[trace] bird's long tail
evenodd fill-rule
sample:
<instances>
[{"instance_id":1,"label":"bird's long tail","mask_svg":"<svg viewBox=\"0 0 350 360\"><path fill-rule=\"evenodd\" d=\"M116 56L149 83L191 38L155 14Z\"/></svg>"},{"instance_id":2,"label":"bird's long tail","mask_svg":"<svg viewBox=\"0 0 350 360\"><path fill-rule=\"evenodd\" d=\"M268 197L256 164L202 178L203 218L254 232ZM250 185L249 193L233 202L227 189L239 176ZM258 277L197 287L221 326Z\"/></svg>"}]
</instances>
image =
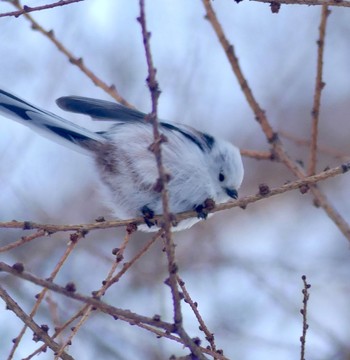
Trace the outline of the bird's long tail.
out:
<instances>
[{"instance_id":1,"label":"bird's long tail","mask_svg":"<svg viewBox=\"0 0 350 360\"><path fill-rule=\"evenodd\" d=\"M63 145L73 147L74 150L86 152L93 147L93 143L98 143L105 142L105 138L100 134L90 131L64 119L54 114L36 107L21 99L5 91L0 89L0 113L30 128L48 138Z\"/></svg>"}]
</instances>

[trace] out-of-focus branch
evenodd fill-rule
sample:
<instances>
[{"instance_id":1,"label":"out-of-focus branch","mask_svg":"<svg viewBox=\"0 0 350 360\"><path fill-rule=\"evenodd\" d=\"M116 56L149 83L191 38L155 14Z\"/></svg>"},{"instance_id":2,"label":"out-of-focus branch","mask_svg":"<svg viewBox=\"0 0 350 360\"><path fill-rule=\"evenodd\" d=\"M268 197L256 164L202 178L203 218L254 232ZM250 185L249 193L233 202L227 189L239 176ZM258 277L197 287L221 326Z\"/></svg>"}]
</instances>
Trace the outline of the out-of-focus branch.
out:
<instances>
[{"instance_id":1,"label":"out-of-focus branch","mask_svg":"<svg viewBox=\"0 0 350 360\"><path fill-rule=\"evenodd\" d=\"M329 1L319 0L271 0L248 0L251 1L266 3L270 4L273 3L291 5L305 5L309 6L314 5L335 6L340 7L350 7L350 1L338 0Z\"/></svg>"},{"instance_id":2,"label":"out-of-focus branch","mask_svg":"<svg viewBox=\"0 0 350 360\"><path fill-rule=\"evenodd\" d=\"M247 157L258 160L275 160L274 157L273 153L270 151L260 151L244 149L241 149L241 155Z\"/></svg>"},{"instance_id":3,"label":"out-of-focus branch","mask_svg":"<svg viewBox=\"0 0 350 360\"><path fill-rule=\"evenodd\" d=\"M265 112L258 103L242 71L237 57L233 45L230 44L214 11L210 0L202 0L203 3L206 10L206 17L212 26L217 36L220 43L224 50L233 71L241 87L242 91L245 96L247 101L255 115L256 119L260 125L277 158L296 176L302 179L306 176L305 172L301 166L290 158L286 152L281 141L280 140L267 119ZM318 205L324 209L327 214L333 221L346 238L350 241L350 226L341 215L329 202L325 195L315 187L311 187L311 190L315 198Z\"/></svg>"},{"instance_id":4,"label":"out-of-focus branch","mask_svg":"<svg viewBox=\"0 0 350 360\"><path fill-rule=\"evenodd\" d=\"M350 159L350 155L330 147L319 145L318 146L318 152L327 155L344 162L348 162ZM279 136L280 136L293 142L298 145L300 145L310 147L310 143L311 143L309 139L301 138L282 130L278 131Z\"/></svg>"},{"instance_id":5,"label":"out-of-focus branch","mask_svg":"<svg viewBox=\"0 0 350 360\"><path fill-rule=\"evenodd\" d=\"M129 103L121 96L117 90L115 85L107 85L103 80L96 76L96 74L85 65L83 59L74 56L56 37L53 30L46 31L40 24L33 19L31 15L24 13L23 15L29 20L32 25L32 29L38 31L46 37L56 46L58 50L66 56L71 63L75 65L97 86L101 88L112 97L117 101L126 106L133 108L133 106ZM21 5L19 0L15 0L11 2L17 9L23 10L23 6Z\"/></svg>"},{"instance_id":6,"label":"out-of-focus branch","mask_svg":"<svg viewBox=\"0 0 350 360\"><path fill-rule=\"evenodd\" d=\"M321 19L319 29L319 38L317 42L318 47L317 64L317 70L315 86L314 99L312 113L312 124L311 135L310 152L308 168L307 174L311 175L315 174L316 168L318 140L318 131L319 117L321 101L321 93L323 88L325 84L322 79L323 69L323 64L324 48L326 28L327 19L330 12L329 11L327 6L323 4L321 14Z\"/></svg>"},{"instance_id":7,"label":"out-of-focus branch","mask_svg":"<svg viewBox=\"0 0 350 360\"><path fill-rule=\"evenodd\" d=\"M15 313L17 317L21 319L33 332L35 337L38 341L40 340L44 342L54 353L58 351L60 347L59 344L54 341L47 333L44 327L39 325L28 315L21 308L4 289L0 285L0 296L6 304L7 308ZM74 358L65 352L63 352L60 357L64 360L74 360Z\"/></svg>"},{"instance_id":8,"label":"out-of-focus branch","mask_svg":"<svg viewBox=\"0 0 350 360\"><path fill-rule=\"evenodd\" d=\"M251 158L258 160L274 160L274 156L272 152L264 151L258 151L246 149L241 149L240 151L242 156L248 157Z\"/></svg>"},{"instance_id":9,"label":"out-of-focus branch","mask_svg":"<svg viewBox=\"0 0 350 360\"><path fill-rule=\"evenodd\" d=\"M1 13L0 16L1 17L13 16L17 18L18 17L22 15L30 12L46 10L47 9L51 9L57 7L71 4L80 2L85 0L60 0L59 2L44 5L35 7L30 7L26 5L24 5L22 9L17 11L9 12L5 13Z\"/></svg>"},{"instance_id":10,"label":"out-of-focus branch","mask_svg":"<svg viewBox=\"0 0 350 360\"><path fill-rule=\"evenodd\" d=\"M321 181L346 173L350 170L350 163L347 163L324 171L312 176L301 179L285 184L280 187L271 189L266 193L247 196L241 199L222 204L217 205L208 212L213 213L220 211L237 207L245 208L249 204L281 194L290 191L298 189L304 189ZM144 218L134 218L136 219L107 221L88 224L66 225L41 224L25 221L26 222L13 221L0 223L0 228L18 228L27 230L30 229L41 229L51 233L62 231L81 231L85 232L92 230L118 227L125 226L132 224L144 224ZM199 215L194 211L189 211L177 214L176 215L176 220L179 221ZM162 220L163 216L155 216L154 218L155 222ZM4 248L0 248L0 251Z\"/></svg>"}]
</instances>

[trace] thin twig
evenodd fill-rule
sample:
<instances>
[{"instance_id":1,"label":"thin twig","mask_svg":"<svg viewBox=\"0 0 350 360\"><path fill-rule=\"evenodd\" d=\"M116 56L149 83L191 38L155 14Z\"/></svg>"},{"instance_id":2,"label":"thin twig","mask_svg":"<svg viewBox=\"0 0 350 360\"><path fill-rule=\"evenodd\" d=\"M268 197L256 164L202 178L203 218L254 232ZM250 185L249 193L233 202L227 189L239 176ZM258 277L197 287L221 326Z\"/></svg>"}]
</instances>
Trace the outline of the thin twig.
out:
<instances>
[{"instance_id":1,"label":"thin twig","mask_svg":"<svg viewBox=\"0 0 350 360\"><path fill-rule=\"evenodd\" d=\"M121 277L125 274L127 270L131 268L148 250L159 238L163 230L159 230L143 248L128 262L125 263L120 271L113 277L107 276L109 280L104 282L104 291L106 291L110 286L119 281ZM83 316L91 305L85 305L64 324L58 329L56 331L52 338L54 338L70 326L76 320ZM22 360L29 360L42 349L37 349L32 355ZM119 250L116 254L116 258L117 262L115 263L119 263L122 259L120 256ZM123 246L122 244L121 248L122 250Z\"/></svg>"},{"instance_id":2,"label":"thin twig","mask_svg":"<svg viewBox=\"0 0 350 360\"><path fill-rule=\"evenodd\" d=\"M156 337L163 337L177 342L181 344L184 344L183 340L179 337L171 334L169 334L161 330L155 329L147 325L143 324L139 324L139 328L140 327L149 331L152 332L158 336ZM213 351L213 350L199 346L199 347L202 352L211 356L216 360L229 360L228 358L223 355ZM190 359L193 360L193 358Z\"/></svg>"},{"instance_id":3,"label":"thin twig","mask_svg":"<svg viewBox=\"0 0 350 360\"><path fill-rule=\"evenodd\" d=\"M241 149L240 152L242 156L256 159L257 160L275 160L273 153L270 151L258 151L246 149Z\"/></svg>"},{"instance_id":4,"label":"thin twig","mask_svg":"<svg viewBox=\"0 0 350 360\"><path fill-rule=\"evenodd\" d=\"M84 236L82 232L78 232L70 236L71 240L69 244L64 253L51 273L48 280L53 281L68 257L72 252L76 246L79 240ZM32 319L37 311L48 290L45 288L36 296L37 300L34 306L29 315ZM8 360L12 359L18 346L19 346L21 340L27 328L27 325L24 325L16 339L9 355Z\"/></svg>"},{"instance_id":5,"label":"thin twig","mask_svg":"<svg viewBox=\"0 0 350 360\"><path fill-rule=\"evenodd\" d=\"M80 2L85 0L60 0L59 2L44 5L35 7L30 7L26 5L23 6L23 9L17 11L4 13L0 13L0 17L14 16L16 18L22 15L30 12L46 10L47 9L51 9L57 7L71 4Z\"/></svg>"},{"instance_id":6,"label":"thin twig","mask_svg":"<svg viewBox=\"0 0 350 360\"><path fill-rule=\"evenodd\" d=\"M9 244L2 247L0 247L0 253L8 251L21 246L24 244L29 242L35 239L45 236L48 233L44 230L41 229L37 231L37 232L30 235L21 237L20 239L14 242Z\"/></svg>"},{"instance_id":7,"label":"thin twig","mask_svg":"<svg viewBox=\"0 0 350 360\"><path fill-rule=\"evenodd\" d=\"M178 277L178 282L180 286L183 293L185 302L189 304L192 310L196 317L199 324L199 329L204 332L207 341L209 342L211 350L212 350L215 354L217 350L216 348L214 334L211 332L209 330L198 310L198 304L192 300L192 299L187 289L183 280Z\"/></svg>"},{"instance_id":8,"label":"thin twig","mask_svg":"<svg viewBox=\"0 0 350 360\"><path fill-rule=\"evenodd\" d=\"M161 191L163 214L163 221L162 228L164 229L165 247L168 263L168 269L169 277L167 282L170 287L173 301L174 321L176 331L183 340L186 346L188 346L194 356L200 360L206 359L198 347L185 331L182 322L183 320L181 308L181 298L177 283L177 277L178 268L175 259L175 245L172 236L171 229L172 219L169 206L168 193L167 184L169 180L169 175L165 172L162 161L161 143L166 142L166 138L160 134L158 127L157 108L160 92L158 83L156 79L156 70L154 66L150 46L150 38L151 34L147 29L145 11L145 5L144 0L139 0L140 14L138 20L141 26L143 40L148 70L147 83L150 91L152 103L152 113L148 116L153 128L154 143L151 145L151 149L154 153L158 170L159 178L155 187L158 191Z\"/></svg>"},{"instance_id":9,"label":"thin twig","mask_svg":"<svg viewBox=\"0 0 350 360\"><path fill-rule=\"evenodd\" d=\"M337 150L331 147L324 146L320 145L318 145L318 152L335 158L341 161L348 162L350 159L350 155L343 152ZM300 145L310 147L311 143L309 139L301 138L282 130L278 131L279 136L280 136L293 142L298 145Z\"/></svg>"},{"instance_id":10,"label":"thin twig","mask_svg":"<svg viewBox=\"0 0 350 360\"><path fill-rule=\"evenodd\" d=\"M214 11L210 0L202 0L203 3L206 10L206 17L212 26L225 52L232 69L241 87L242 91L245 96L247 101L255 115L257 121L260 125L268 141L271 145L272 149L276 156L293 174L301 179L304 179L306 175L302 167L296 162L292 160L286 152L276 132L274 131L267 118L265 112L260 106L255 98L241 69L234 48L229 42L217 17ZM311 187L311 190L315 198L318 205L324 209L327 214L333 221L348 240L350 242L350 226L340 214L329 202L325 195L320 190L315 187Z\"/></svg>"},{"instance_id":11,"label":"thin twig","mask_svg":"<svg viewBox=\"0 0 350 360\"><path fill-rule=\"evenodd\" d=\"M251 1L266 3L270 4L273 3L291 5L308 5L306 6L317 5L333 6L342 7L350 7L350 1L338 0L329 1L325 0L248 0Z\"/></svg>"},{"instance_id":12,"label":"thin twig","mask_svg":"<svg viewBox=\"0 0 350 360\"><path fill-rule=\"evenodd\" d=\"M303 297L303 308L299 311L302 315L303 321L303 325L302 336L300 337L301 347L301 355L300 360L305 360L305 354L306 338L306 334L309 326L307 323L307 309L309 297L309 293L308 291L311 286L311 285L307 283L307 280L305 275L303 275L302 278L304 286L303 291L302 289Z\"/></svg>"},{"instance_id":13,"label":"thin twig","mask_svg":"<svg viewBox=\"0 0 350 360\"><path fill-rule=\"evenodd\" d=\"M60 346L48 335L46 331L35 322L30 316L26 314L23 310L0 285L0 297L5 301L7 308L15 313L17 317L21 319L33 332L36 339L43 341L54 353L58 351ZM65 352L60 355L63 360L74 360L74 358Z\"/></svg>"},{"instance_id":14,"label":"thin twig","mask_svg":"<svg viewBox=\"0 0 350 360\"><path fill-rule=\"evenodd\" d=\"M319 38L317 42L318 47L317 64L317 71L315 85L314 99L312 113L312 119L311 140L310 147L309 164L307 174L311 175L315 174L316 169L318 138L318 129L319 119L321 100L321 92L325 85L323 81L323 64L324 48L326 28L327 19L329 14L328 6L322 5L321 19L319 29Z\"/></svg>"},{"instance_id":15,"label":"thin twig","mask_svg":"<svg viewBox=\"0 0 350 360\"><path fill-rule=\"evenodd\" d=\"M77 313L76 315L72 317L62 325L61 324L60 328L55 329L55 331L51 338L55 339L57 336L61 335L61 333L71 325L73 324L73 322L81 316L82 316L83 312L89 305L85 305L82 310L82 311ZM21 360L30 360L36 355L45 350L45 345L43 345L37 349L31 354Z\"/></svg>"},{"instance_id":16,"label":"thin twig","mask_svg":"<svg viewBox=\"0 0 350 360\"><path fill-rule=\"evenodd\" d=\"M117 90L115 84L107 85L103 80L96 76L96 74L85 65L83 59L76 57L56 38L53 30L46 31L38 22L33 19L31 15L24 13L23 16L27 18L31 22L33 30L37 30L46 37L56 46L59 51L65 55L72 64L77 66L95 85L101 88L118 102L126 106L133 108L133 106L129 103L121 96ZM23 10L23 6L21 5L19 0L15 0L11 2L17 9Z\"/></svg>"},{"instance_id":17,"label":"thin twig","mask_svg":"<svg viewBox=\"0 0 350 360\"><path fill-rule=\"evenodd\" d=\"M126 271L134 265L148 250L159 238L162 235L163 231L161 228L142 249L129 261L125 263L124 264L121 270L113 277L109 280L106 286L106 288L110 287L110 286L119 281L122 276L126 273Z\"/></svg>"},{"instance_id":18,"label":"thin twig","mask_svg":"<svg viewBox=\"0 0 350 360\"><path fill-rule=\"evenodd\" d=\"M126 231L123 242L121 246L115 253L116 259L113 263L111 268L108 273L106 279L102 282L102 286L99 290L93 291L93 296L98 299L104 295L108 287L108 284L112 278L114 273L115 273L116 269L122 260L124 252L129 241L131 236L131 231ZM55 360L59 358L60 355L64 350L72 341L74 337L89 318L93 310L93 306L90 305L86 308L81 317L79 321L74 327L74 329L65 341L58 352L55 356Z\"/></svg>"},{"instance_id":19,"label":"thin twig","mask_svg":"<svg viewBox=\"0 0 350 360\"><path fill-rule=\"evenodd\" d=\"M263 195L258 194L247 196L238 200L216 205L209 213L215 213L221 211L238 207L244 208L248 205L289 191L300 189L306 186L310 186L330 178L346 173L350 170L350 163L345 163L341 165L319 173L315 175L298 180L285 184L280 187L270 189L269 192ZM20 228L25 230L32 229L42 229L49 232L70 231L86 231L126 226L130 224L140 224L144 223L144 218L134 218L136 219L122 220L117 220L93 223L89 224L65 225L41 224L26 221L22 222L16 221L4 222L0 223L0 228ZM189 211L177 214L175 218L179 221L197 216L196 211ZM155 216L155 221L161 221L162 216Z\"/></svg>"}]
</instances>

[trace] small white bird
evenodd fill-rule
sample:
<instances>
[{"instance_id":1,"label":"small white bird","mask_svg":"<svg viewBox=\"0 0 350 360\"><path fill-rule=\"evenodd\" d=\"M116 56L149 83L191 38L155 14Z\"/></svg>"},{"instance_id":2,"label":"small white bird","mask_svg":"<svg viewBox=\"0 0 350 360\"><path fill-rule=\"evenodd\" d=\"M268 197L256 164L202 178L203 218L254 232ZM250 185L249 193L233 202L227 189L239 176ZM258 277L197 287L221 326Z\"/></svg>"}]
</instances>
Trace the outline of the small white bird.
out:
<instances>
[{"instance_id":1,"label":"small white bird","mask_svg":"<svg viewBox=\"0 0 350 360\"><path fill-rule=\"evenodd\" d=\"M152 225L152 216L162 214L161 193L154 187L159 176L154 155L148 148L153 141L152 125L145 120L146 114L126 107L114 102L74 96L62 97L57 100L58 106L67 111L89 115L95 120L113 121L113 125L107 131L95 132L85 129L54 114L36 107L3 90L0 90L0 113L30 127L55 141L88 154L94 158L95 167L98 172L107 204L117 218L128 219L143 216L148 226L142 225L138 229L145 231L152 231L158 228ZM211 199L216 203L222 203L238 197L237 191L241 184L244 172L239 150L229 142L215 138L185 125L175 123L159 122L159 129L166 136L167 140L162 147L163 166L170 175L168 186L170 211L174 214L195 209L199 217L181 221L173 230L181 230L190 227L201 218L206 217L205 204L207 199Z\"/></svg>"}]
</instances>

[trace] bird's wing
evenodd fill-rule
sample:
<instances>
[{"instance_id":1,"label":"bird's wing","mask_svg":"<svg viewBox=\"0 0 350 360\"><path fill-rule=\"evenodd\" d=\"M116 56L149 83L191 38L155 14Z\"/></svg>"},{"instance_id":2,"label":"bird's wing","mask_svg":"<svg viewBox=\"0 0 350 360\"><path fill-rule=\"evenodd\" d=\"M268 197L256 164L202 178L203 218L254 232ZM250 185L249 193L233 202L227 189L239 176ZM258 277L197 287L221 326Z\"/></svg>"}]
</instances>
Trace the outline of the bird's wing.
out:
<instances>
[{"instance_id":1,"label":"bird's wing","mask_svg":"<svg viewBox=\"0 0 350 360\"><path fill-rule=\"evenodd\" d=\"M105 138L101 134L95 133L66 120L52 113L37 107L5 91L0 89L0 113L24 125L29 127L42 135L62 144L67 146L71 145L76 150L80 150L88 148L88 143L96 143L105 142Z\"/></svg>"},{"instance_id":2,"label":"bird's wing","mask_svg":"<svg viewBox=\"0 0 350 360\"><path fill-rule=\"evenodd\" d=\"M72 112L88 115L94 119L118 122L140 122L145 123L146 114L137 110L129 108L118 103L90 98L74 96L67 96L56 99L56 102L61 109ZM207 134L198 131L188 126L180 124L174 124L166 122L159 122L162 129L176 134L185 138L193 143L203 151L210 151L214 143L214 138Z\"/></svg>"},{"instance_id":3,"label":"bird's wing","mask_svg":"<svg viewBox=\"0 0 350 360\"><path fill-rule=\"evenodd\" d=\"M139 121L143 122L146 116L146 114L136 110L127 107L115 102L111 102L103 100L76 96L65 96L67 97L62 97L56 100L57 105L62 109L66 111L88 115L94 119L98 120L115 121Z\"/></svg>"}]
</instances>

